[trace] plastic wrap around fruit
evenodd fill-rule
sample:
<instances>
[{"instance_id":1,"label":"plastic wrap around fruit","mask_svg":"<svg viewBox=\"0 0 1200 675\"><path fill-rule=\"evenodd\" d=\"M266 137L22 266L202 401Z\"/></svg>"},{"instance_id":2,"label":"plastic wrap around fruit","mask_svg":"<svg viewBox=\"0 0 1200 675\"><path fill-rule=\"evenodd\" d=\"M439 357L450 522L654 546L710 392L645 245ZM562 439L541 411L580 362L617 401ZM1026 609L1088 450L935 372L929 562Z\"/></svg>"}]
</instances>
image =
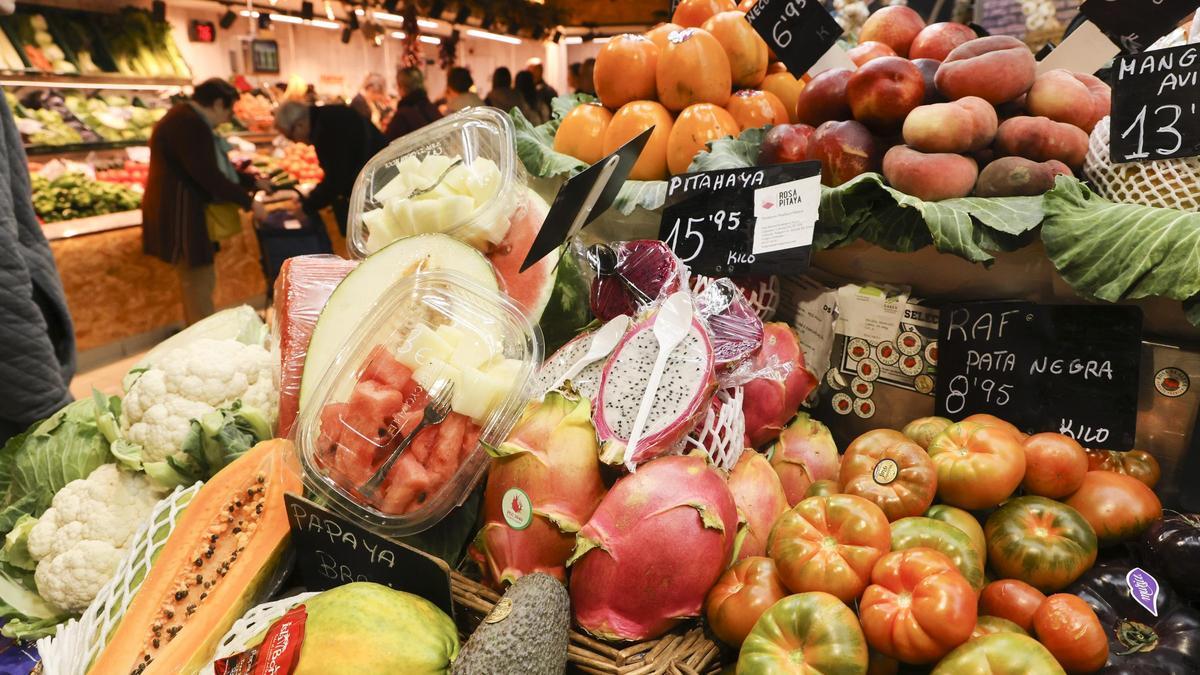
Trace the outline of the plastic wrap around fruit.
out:
<instances>
[{"instance_id":1,"label":"plastic wrap around fruit","mask_svg":"<svg viewBox=\"0 0 1200 675\"><path fill-rule=\"evenodd\" d=\"M368 162L356 181L350 203L348 245L352 257L361 258L402 237L433 232L448 234L488 253L506 238L513 216L526 198L527 177L515 153L514 129L508 116L495 108L478 107L455 114L427 126L388 146Z\"/></svg>"},{"instance_id":2,"label":"plastic wrap around fruit","mask_svg":"<svg viewBox=\"0 0 1200 675\"><path fill-rule=\"evenodd\" d=\"M356 329L302 411L295 434L308 486L337 509L389 535L404 536L430 528L466 497L486 471L487 459L484 444L495 445L505 438L523 409L531 378L543 355L540 335L511 301L456 274L445 272L421 273L397 282L376 307L370 321ZM370 480L403 444L408 443L374 489Z\"/></svg>"}]
</instances>

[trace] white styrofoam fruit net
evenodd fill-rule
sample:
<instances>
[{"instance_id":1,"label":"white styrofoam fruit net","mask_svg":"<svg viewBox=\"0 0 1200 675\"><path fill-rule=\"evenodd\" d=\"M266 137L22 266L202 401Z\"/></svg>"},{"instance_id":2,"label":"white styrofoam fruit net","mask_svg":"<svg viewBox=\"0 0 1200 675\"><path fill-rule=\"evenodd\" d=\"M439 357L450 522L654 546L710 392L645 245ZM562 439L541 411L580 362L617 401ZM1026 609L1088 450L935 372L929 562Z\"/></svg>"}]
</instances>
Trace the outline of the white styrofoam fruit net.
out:
<instances>
[{"instance_id":1,"label":"white styrofoam fruit net","mask_svg":"<svg viewBox=\"0 0 1200 675\"><path fill-rule=\"evenodd\" d=\"M1200 211L1200 158L1196 157L1114 164L1110 156L1111 117L1105 117L1096 126L1091 134L1084 170L1100 195L1113 202L1129 203L1194 212ZM1180 46L1189 42L1189 35L1182 27L1153 43L1147 51ZM1196 42L1194 34L1190 41Z\"/></svg>"},{"instance_id":2,"label":"white styrofoam fruit net","mask_svg":"<svg viewBox=\"0 0 1200 675\"><path fill-rule=\"evenodd\" d=\"M244 652L250 645L251 641L258 637L293 607L319 594L315 592L307 592L260 604L252 608L236 622L219 642L213 659L200 671L200 675L215 675L215 661Z\"/></svg>"},{"instance_id":3,"label":"white styrofoam fruit net","mask_svg":"<svg viewBox=\"0 0 1200 675\"><path fill-rule=\"evenodd\" d=\"M175 527L185 508L203 485L198 482L189 487L177 489L156 504L150 515L132 538L127 555L121 562L113 579L109 581L79 618L71 620L59 627L55 635L38 640L37 645L42 661L42 675L83 675L95 657L108 642L132 600L148 574L154 560Z\"/></svg>"}]
</instances>

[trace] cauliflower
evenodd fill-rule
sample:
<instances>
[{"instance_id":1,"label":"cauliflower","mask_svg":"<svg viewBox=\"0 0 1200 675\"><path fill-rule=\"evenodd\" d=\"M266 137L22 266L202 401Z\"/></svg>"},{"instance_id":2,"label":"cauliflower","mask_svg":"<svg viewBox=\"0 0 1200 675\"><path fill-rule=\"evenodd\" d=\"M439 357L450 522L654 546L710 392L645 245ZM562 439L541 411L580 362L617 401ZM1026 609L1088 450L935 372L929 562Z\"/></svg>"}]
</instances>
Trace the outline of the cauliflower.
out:
<instances>
[{"instance_id":1,"label":"cauliflower","mask_svg":"<svg viewBox=\"0 0 1200 675\"><path fill-rule=\"evenodd\" d=\"M162 461L180 451L192 427L191 422L240 401L242 406L259 411L273 422L277 414L278 392L273 376L272 360L268 351L258 345L249 345L233 340L218 340L204 338L167 352L156 359L156 363L143 372L130 387L122 404L121 427L124 439L141 447L141 460L147 462Z\"/></svg>"},{"instance_id":2,"label":"cauliflower","mask_svg":"<svg viewBox=\"0 0 1200 675\"><path fill-rule=\"evenodd\" d=\"M122 471L114 464L105 464L94 470L87 478L72 481L54 495L51 506L28 531L27 546L30 558L37 563L34 577L39 594L49 603L67 612L78 613L87 607L105 584L114 576L132 538L161 497L144 475Z\"/></svg>"}]
</instances>

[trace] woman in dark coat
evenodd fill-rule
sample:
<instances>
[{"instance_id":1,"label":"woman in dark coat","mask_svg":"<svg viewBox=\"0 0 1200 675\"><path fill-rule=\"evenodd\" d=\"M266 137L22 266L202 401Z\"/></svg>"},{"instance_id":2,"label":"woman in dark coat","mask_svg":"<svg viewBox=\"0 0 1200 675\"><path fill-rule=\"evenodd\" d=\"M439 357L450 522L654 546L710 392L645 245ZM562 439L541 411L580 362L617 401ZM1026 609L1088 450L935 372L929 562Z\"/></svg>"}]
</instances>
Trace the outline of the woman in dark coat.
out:
<instances>
[{"instance_id":1,"label":"woman in dark coat","mask_svg":"<svg viewBox=\"0 0 1200 675\"><path fill-rule=\"evenodd\" d=\"M189 325L213 312L212 292L215 286L214 254L217 246L209 239L204 209L210 203L231 202L246 210L252 208L249 190L255 182L248 176L232 174L240 180L235 182L219 156L213 128L232 119L232 106L238 95L233 86L215 77L197 86L190 101L175 105L155 126L149 142L151 153L149 172L142 207L143 252L176 266L183 289L185 317Z\"/></svg>"}]
</instances>

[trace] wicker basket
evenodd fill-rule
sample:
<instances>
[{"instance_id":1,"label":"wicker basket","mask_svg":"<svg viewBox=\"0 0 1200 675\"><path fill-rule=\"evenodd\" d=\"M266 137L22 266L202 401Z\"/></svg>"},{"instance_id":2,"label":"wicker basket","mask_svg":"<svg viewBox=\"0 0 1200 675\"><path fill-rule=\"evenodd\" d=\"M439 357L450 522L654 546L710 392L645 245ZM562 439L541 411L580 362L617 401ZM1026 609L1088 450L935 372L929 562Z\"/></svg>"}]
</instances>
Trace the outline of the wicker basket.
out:
<instances>
[{"instance_id":1,"label":"wicker basket","mask_svg":"<svg viewBox=\"0 0 1200 675\"><path fill-rule=\"evenodd\" d=\"M658 639L617 647L591 638L576 630L571 631L567 662L573 671L595 675L714 675L722 668L721 648L706 636L702 628L693 623L677 629ZM459 610L456 617L464 634L469 634L491 610L500 597L496 592L456 572L452 572L451 581L453 599Z\"/></svg>"}]
</instances>

